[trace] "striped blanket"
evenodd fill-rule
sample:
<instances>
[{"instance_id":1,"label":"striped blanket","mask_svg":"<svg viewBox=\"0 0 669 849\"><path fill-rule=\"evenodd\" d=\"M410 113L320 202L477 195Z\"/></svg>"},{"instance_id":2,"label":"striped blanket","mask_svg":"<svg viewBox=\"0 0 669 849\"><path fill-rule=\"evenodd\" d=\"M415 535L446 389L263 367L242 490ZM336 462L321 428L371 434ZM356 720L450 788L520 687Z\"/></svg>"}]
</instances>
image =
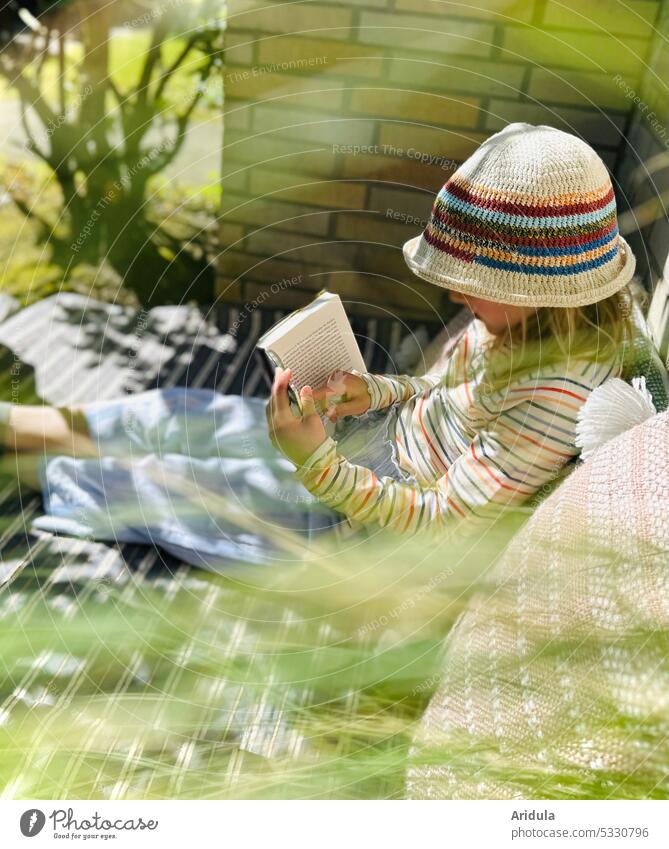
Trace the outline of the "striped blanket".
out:
<instances>
[{"instance_id":1,"label":"striped blanket","mask_svg":"<svg viewBox=\"0 0 669 849\"><path fill-rule=\"evenodd\" d=\"M259 763L302 755L307 744L294 720L310 697L304 685L278 694L269 677L252 681L223 670L226 665L247 668L267 657L266 630L257 621L258 599L253 592L190 567L148 546L106 544L51 535L31 529L31 520L41 512L41 498L19 492L11 480L0 481L0 650L4 667L0 695L0 729L9 735L7 745L0 744L0 792L7 797L55 798L169 796L205 798L212 773L201 765L224 758L231 795L251 792L241 778L256 775ZM161 307L143 312L91 301L75 294L60 294L6 318L0 325L0 398L25 403L45 402L60 405L114 397L160 386L190 386L263 397L268 391L266 373L254 352L256 340L282 314L261 308L245 316L236 308ZM368 366L378 372L392 369L390 358L412 327L401 322L369 318L352 320ZM101 700L102 721L130 717L116 737L102 742L86 736L75 720L93 687ZM283 598L272 640L275 647L302 639L318 649ZM353 716L364 696L344 682L336 685L342 711ZM188 678L201 659L202 645L217 662L218 674ZM373 796L391 795L401 791L380 778L374 784ZM76 727L76 739L55 738L55 727ZM292 714L276 707L289 693L299 708ZM137 744L147 727L159 729L157 738ZM353 739L345 734L336 746L340 758ZM173 726L174 712L185 709L184 688L189 699L188 720L181 712ZM138 726L140 713L143 732L132 731L134 744L122 737ZM54 769L45 769L43 757L48 749ZM333 636L324 631L319 639L325 644ZM424 331L434 336L440 328L427 326Z\"/></svg>"}]
</instances>

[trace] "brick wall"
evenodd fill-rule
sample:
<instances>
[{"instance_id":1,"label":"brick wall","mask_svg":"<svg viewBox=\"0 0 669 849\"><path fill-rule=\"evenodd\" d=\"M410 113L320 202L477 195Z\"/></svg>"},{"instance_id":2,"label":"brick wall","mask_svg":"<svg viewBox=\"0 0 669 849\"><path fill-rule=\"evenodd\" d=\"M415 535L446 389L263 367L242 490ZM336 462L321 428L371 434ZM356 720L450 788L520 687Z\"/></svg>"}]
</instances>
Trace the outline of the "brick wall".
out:
<instances>
[{"instance_id":1,"label":"brick wall","mask_svg":"<svg viewBox=\"0 0 669 849\"><path fill-rule=\"evenodd\" d=\"M491 133L512 120L547 123L582 135L596 147L611 169L621 162L624 150L623 134L634 106L622 84L639 89L660 3L655 0L528 0L474 0L465 4L443 0L310 0L288 3L230 0L227 45L226 96L222 234L219 297L230 301L261 299L276 306L304 302L305 292L327 286L365 310L371 303L404 315L424 315L445 307L445 292L415 279L404 266L400 245L421 230L434 196L455 167Z\"/></svg>"},{"instance_id":2,"label":"brick wall","mask_svg":"<svg viewBox=\"0 0 669 849\"><path fill-rule=\"evenodd\" d=\"M626 95L633 105L626 129L626 140L622 148L617 169L619 184L620 228L635 252L639 276L653 294L650 321L659 349L666 359L669 351L669 142L669 47L665 38L669 25L669 8L665 5L661 18L657 23L645 73L637 88L625 86Z\"/></svg>"}]
</instances>

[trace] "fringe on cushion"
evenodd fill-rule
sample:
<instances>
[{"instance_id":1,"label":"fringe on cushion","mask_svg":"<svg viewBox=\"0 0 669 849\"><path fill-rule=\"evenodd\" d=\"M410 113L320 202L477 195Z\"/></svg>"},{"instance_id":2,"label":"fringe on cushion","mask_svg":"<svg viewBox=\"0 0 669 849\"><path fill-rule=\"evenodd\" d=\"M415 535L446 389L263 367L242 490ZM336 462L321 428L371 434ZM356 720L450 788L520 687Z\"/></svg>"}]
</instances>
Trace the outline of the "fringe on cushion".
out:
<instances>
[{"instance_id":1,"label":"fringe on cushion","mask_svg":"<svg viewBox=\"0 0 669 849\"><path fill-rule=\"evenodd\" d=\"M575 445L581 449L581 459L586 460L602 445L624 432L654 416L657 412L653 404L652 397L646 386L645 376L633 378L631 385L620 378L611 378L592 392L579 411L577 418Z\"/></svg>"}]
</instances>

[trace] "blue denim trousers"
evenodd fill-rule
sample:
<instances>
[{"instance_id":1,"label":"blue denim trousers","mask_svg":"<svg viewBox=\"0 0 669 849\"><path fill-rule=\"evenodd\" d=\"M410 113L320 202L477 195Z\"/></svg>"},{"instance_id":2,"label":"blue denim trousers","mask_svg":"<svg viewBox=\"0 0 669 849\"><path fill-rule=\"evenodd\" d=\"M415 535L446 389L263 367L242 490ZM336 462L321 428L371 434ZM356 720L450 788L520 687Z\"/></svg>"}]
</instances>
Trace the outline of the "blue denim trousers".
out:
<instances>
[{"instance_id":1,"label":"blue denim trousers","mask_svg":"<svg viewBox=\"0 0 669 849\"><path fill-rule=\"evenodd\" d=\"M33 522L36 528L97 540L153 544L160 547L184 561L217 571L226 571L244 563L277 564L291 559L277 539L286 529L309 540L344 518L316 500L295 477L293 464L279 453L268 439L264 400L222 395L209 390L178 388L152 391L86 406L85 415L92 439L97 443L100 458L44 457L39 466L45 514ZM334 434L340 451L351 461L372 469L378 475L404 479L395 461L394 442L388 435L394 409L339 421Z\"/></svg>"}]
</instances>

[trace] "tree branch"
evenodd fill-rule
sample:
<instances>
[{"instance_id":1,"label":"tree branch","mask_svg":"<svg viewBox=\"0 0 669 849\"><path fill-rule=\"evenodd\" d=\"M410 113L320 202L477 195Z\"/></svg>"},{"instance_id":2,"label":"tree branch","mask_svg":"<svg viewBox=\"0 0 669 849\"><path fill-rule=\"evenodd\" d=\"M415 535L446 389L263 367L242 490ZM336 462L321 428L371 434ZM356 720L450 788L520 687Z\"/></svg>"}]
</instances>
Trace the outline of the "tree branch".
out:
<instances>
[{"instance_id":1,"label":"tree branch","mask_svg":"<svg viewBox=\"0 0 669 849\"><path fill-rule=\"evenodd\" d=\"M156 157L151 165L147 166L147 170L150 175L158 173L166 167L176 158L183 146L186 136L187 127L194 110L204 94L203 90L199 90L184 113L177 117L177 132L174 143L171 149L165 151L164 156Z\"/></svg>"},{"instance_id":2,"label":"tree branch","mask_svg":"<svg viewBox=\"0 0 669 849\"><path fill-rule=\"evenodd\" d=\"M108 84L111 91L117 101L120 108L124 108L123 107L127 100L127 95L120 91L120 90L116 84L110 76L108 79Z\"/></svg>"},{"instance_id":3,"label":"tree branch","mask_svg":"<svg viewBox=\"0 0 669 849\"><path fill-rule=\"evenodd\" d=\"M154 100L158 101L167 85L174 74L182 64L185 59L194 47L199 39L199 35L190 37L181 52L174 61L159 78Z\"/></svg>"},{"instance_id":4,"label":"tree branch","mask_svg":"<svg viewBox=\"0 0 669 849\"><path fill-rule=\"evenodd\" d=\"M48 28L44 36L45 40L44 48L40 55L39 61L37 65L36 76L38 87L41 82L44 67L49 54L49 49L51 44L52 32L51 28Z\"/></svg>"},{"instance_id":5,"label":"tree branch","mask_svg":"<svg viewBox=\"0 0 669 849\"><path fill-rule=\"evenodd\" d=\"M66 73L65 40L63 36L62 30L58 30L58 53L59 75L58 83L59 97L59 102L61 114L65 115L66 111L65 78Z\"/></svg>"},{"instance_id":6,"label":"tree branch","mask_svg":"<svg viewBox=\"0 0 669 849\"><path fill-rule=\"evenodd\" d=\"M43 98L33 81L29 80L21 71L15 73L8 66L4 59L0 54L0 72L5 78L11 86L15 88L24 102L33 108L44 125L48 127L51 123L56 124L57 120L57 116Z\"/></svg>"},{"instance_id":7,"label":"tree branch","mask_svg":"<svg viewBox=\"0 0 669 849\"><path fill-rule=\"evenodd\" d=\"M27 138L27 148L37 155L43 160L49 164L48 154L43 152L38 145L30 128L27 119L27 104L21 98L20 105L20 115L22 127Z\"/></svg>"},{"instance_id":8,"label":"tree branch","mask_svg":"<svg viewBox=\"0 0 669 849\"><path fill-rule=\"evenodd\" d=\"M156 63L160 58L162 46L168 31L168 26L165 20L161 17L153 30L151 44L147 53L140 77L135 90L137 97L138 106L142 107L146 104L148 97L148 90Z\"/></svg>"},{"instance_id":9,"label":"tree branch","mask_svg":"<svg viewBox=\"0 0 669 849\"><path fill-rule=\"evenodd\" d=\"M26 204L22 199L14 194L9 187L5 187L7 192L13 202L24 216L29 219L36 221L43 230L45 235L48 234L52 234L53 229L52 225L33 209Z\"/></svg>"}]
</instances>

